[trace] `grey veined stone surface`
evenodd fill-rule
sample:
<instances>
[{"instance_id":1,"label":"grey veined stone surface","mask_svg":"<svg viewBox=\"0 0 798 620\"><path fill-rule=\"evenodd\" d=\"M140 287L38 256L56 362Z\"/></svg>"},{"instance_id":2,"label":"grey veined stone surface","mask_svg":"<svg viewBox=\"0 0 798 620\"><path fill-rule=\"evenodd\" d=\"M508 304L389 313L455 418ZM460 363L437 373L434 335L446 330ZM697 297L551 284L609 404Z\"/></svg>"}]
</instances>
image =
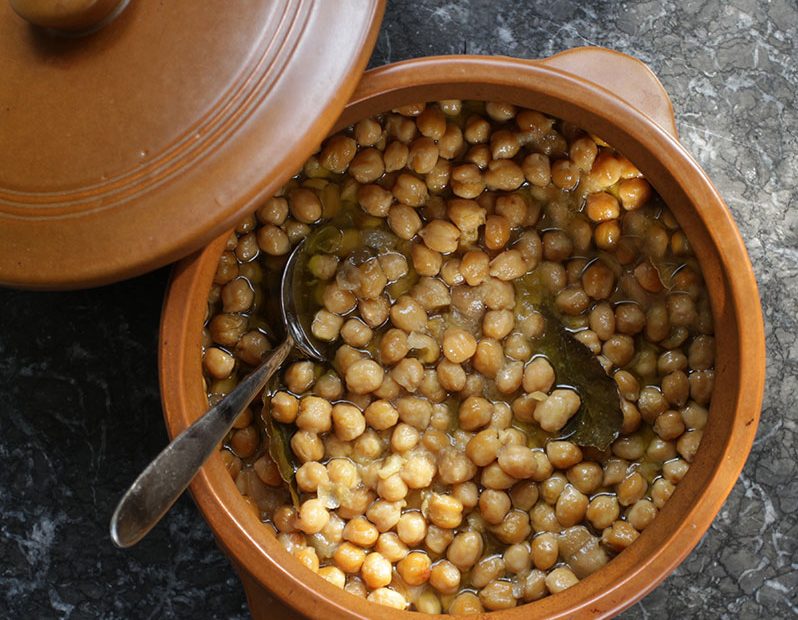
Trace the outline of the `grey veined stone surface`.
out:
<instances>
[{"instance_id":1,"label":"grey veined stone surface","mask_svg":"<svg viewBox=\"0 0 798 620\"><path fill-rule=\"evenodd\" d=\"M765 315L768 349L768 373L763 415L753 452L733 492L701 543L662 585L621 616L627 619L714 618L786 618L798 615L798 326L798 110L798 7L794 1L573 2L391 0L370 66L425 55L467 53L541 57L579 45L602 45L631 54L650 65L671 95L682 142L706 170L729 205L742 232L758 278ZM90 291L46 295L0 289L0 618L246 618L244 595L229 563L215 545L211 533L189 499L184 498L143 543L126 553L112 548L106 523L121 492L166 442L158 395L156 347L160 307L168 273L165 269L128 282Z\"/></svg>"}]
</instances>

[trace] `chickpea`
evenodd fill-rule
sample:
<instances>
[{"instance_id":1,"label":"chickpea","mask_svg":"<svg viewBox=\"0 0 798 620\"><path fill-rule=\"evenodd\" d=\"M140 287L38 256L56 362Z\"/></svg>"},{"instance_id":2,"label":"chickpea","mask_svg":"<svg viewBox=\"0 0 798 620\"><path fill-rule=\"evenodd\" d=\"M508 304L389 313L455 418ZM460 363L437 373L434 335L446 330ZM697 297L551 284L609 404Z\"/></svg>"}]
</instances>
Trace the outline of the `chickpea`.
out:
<instances>
[{"instance_id":1,"label":"chickpea","mask_svg":"<svg viewBox=\"0 0 798 620\"><path fill-rule=\"evenodd\" d=\"M531 546L532 561L537 569L545 571L552 567L558 561L559 547L557 537L550 533L545 532L535 536L532 541Z\"/></svg>"},{"instance_id":2,"label":"chickpea","mask_svg":"<svg viewBox=\"0 0 798 620\"><path fill-rule=\"evenodd\" d=\"M459 589L461 578L460 570L451 562L447 560L440 560L431 566L430 570L429 581L430 585L436 590L442 594L455 594Z\"/></svg>"},{"instance_id":3,"label":"chickpea","mask_svg":"<svg viewBox=\"0 0 798 620\"><path fill-rule=\"evenodd\" d=\"M364 560L361 569L361 575L367 586L373 589L382 588L390 584L392 577L392 564L378 552L372 552L367 555Z\"/></svg>"},{"instance_id":4,"label":"chickpea","mask_svg":"<svg viewBox=\"0 0 798 620\"><path fill-rule=\"evenodd\" d=\"M680 407L685 405L690 395L690 384L687 376L682 370L677 370L665 376L662 380L662 393L671 405Z\"/></svg>"},{"instance_id":5,"label":"chickpea","mask_svg":"<svg viewBox=\"0 0 798 620\"><path fill-rule=\"evenodd\" d=\"M528 361L532 354L532 351L527 337L520 333L515 332L506 337L504 346L506 355L510 358L522 362Z\"/></svg>"},{"instance_id":6,"label":"chickpea","mask_svg":"<svg viewBox=\"0 0 798 620\"><path fill-rule=\"evenodd\" d=\"M321 440L316 433L305 431L299 431L292 436L290 443L292 450L300 462L316 461L321 459L324 455L324 446Z\"/></svg>"},{"instance_id":7,"label":"chickpea","mask_svg":"<svg viewBox=\"0 0 798 620\"><path fill-rule=\"evenodd\" d=\"M381 385L383 378L384 372L381 366L372 360L366 359L362 359L355 362L346 370L345 377L347 388L356 394L366 394L375 390Z\"/></svg>"},{"instance_id":8,"label":"chickpea","mask_svg":"<svg viewBox=\"0 0 798 620\"><path fill-rule=\"evenodd\" d=\"M440 555L444 553L454 538L454 534L453 530L439 527L434 525L429 525L424 543L426 548L431 552Z\"/></svg>"},{"instance_id":9,"label":"chickpea","mask_svg":"<svg viewBox=\"0 0 798 620\"><path fill-rule=\"evenodd\" d=\"M212 319L209 325L209 329L210 335L214 342L226 347L232 347L236 345L245 332L247 322L246 317L238 315L224 313L216 316Z\"/></svg>"},{"instance_id":10,"label":"chickpea","mask_svg":"<svg viewBox=\"0 0 798 620\"><path fill-rule=\"evenodd\" d=\"M559 431L578 410L581 405L581 401L578 395L574 391L566 389L556 389L541 403L534 409L534 418L543 429L549 432Z\"/></svg>"},{"instance_id":11,"label":"chickpea","mask_svg":"<svg viewBox=\"0 0 798 620\"><path fill-rule=\"evenodd\" d=\"M397 534L393 532L386 532L379 535L374 549L393 563L397 562L408 554L408 549L406 545L402 543Z\"/></svg>"},{"instance_id":12,"label":"chickpea","mask_svg":"<svg viewBox=\"0 0 798 620\"><path fill-rule=\"evenodd\" d=\"M322 215L322 207L321 202L315 192L311 190L302 188L297 188L290 192L288 198L291 216L301 223L308 224L314 223L320 219Z\"/></svg>"},{"instance_id":13,"label":"chickpea","mask_svg":"<svg viewBox=\"0 0 798 620\"><path fill-rule=\"evenodd\" d=\"M542 241L543 245L543 255L546 260L555 263L559 263L565 260L571 256L573 252L573 242L570 237L562 230L551 230L544 233ZM561 264L555 267L562 268Z\"/></svg>"},{"instance_id":14,"label":"chickpea","mask_svg":"<svg viewBox=\"0 0 798 620\"><path fill-rule=\"evenodd\" d=\"M400 170L406 166L409 153L407 145L400 141L394 141L387 145L383 155L385 170L387 172L391 172Z\"/></svg>"},{"instance_id":15,"label":"chickpea","mask_svg":"<svg viewBox=\"0 0 798 620\"><path fill-rule=\"evenodd\" d=\"M635 352L634 341L631 337L623 334L615 334L605 341L602 347L602 354L616 367L623 367L627 365L632 361Z\"/></svg>"},{"instance_id":16,"label":"chickpea","mask_svg":"<svg viewBox=\"0 0 798 620\"><path fill-rule=\"evenodd\" d=\"M349 291L342 289L336 282L332 282L324 288L323 295L323 304L327 311L334 314L342 315L347 313L353 309L357 303L354 295Z\"/></svg>"},{"instance_id":17,"label":"chickpea","mask_svg":"<svg viewBox=\"0 0 798 620\"><path fill-rule=\"evenodd\" d=\"M479 497L479 492L475 483L468 481L454 484L452 491L452 496L462 503L465 509L471 509L478 505Z\"/></svg>"},{"instance_id":18,"label":"chickpea","mask_svg":"<svg viewBox=\"0 0 798 620\"><path fill-rule=\"evenodd\" d=\"M296 525L302 531L308 534L314 534L322 530L329 520L330 516L320 499L309 499L302 504L299 511L298 519Z\"/></svg>"},{"instance_id":19,"label":"chickpea","mask_svg":"<svg viewBox=\"0 0 798 620\"><path fill-rule=\"evenodd\" d=\"M553 474L539 485L540 497L549 504L553 505L555 504L568 483L566 478L560 471Z\"/></svg>"},{"instance_id":20,"label":"chickpea","mask_svg":"<svg viewBox=\"0 0 798 620\"><path fill-rule=\"evenodd\" d=\"M294 396L285 392L278 392L270 399L270 411L275 420L282 423L289 424L295 421L297 415L299 406L298 399Z\"/></svg>"},{"instance_id":21,"label":"chickpea","mask_svg":"<svg viewBox=\"0 0 798 620\"><path fill-rule=\"evenodd\" d=\"M496 459L501 444L498 431L494 428L490 428L479 432L469 441L466 447L466 454L471 461L478 466L483 467L488 465Z\"/></svg>"},{"instance_id":22,"label":"chickpea","mask_svg":"<svg viewBox=\"0 0 798 620\"><path fill-rule=\"evenodd\" d=\"M382 136L382 128L378 122L371 118L360 120L355 126L354 131L355 139L358 145L363 146L373 146L379 141Z\"/></svg>"},{"instance_id":23,"label":"chickpea","mask_svg":"<svg viewBox=\"0 0 798 620\"><path fill-rule=\"evenodd\" d=\"M377 527L380 532L385 532L393 528L398 522L401 516L401 502L391 502L384 500L378 500L370 505L366 512L367 518Z\"/></svg>"},{"instance_id":24,"label":"chickpea","mask_svg":"<svg viewBox=\"0 0 798 620\"><path fill-rule=\"evenodd\" d=\"M471 115L466 121L464 132L464 137L469 144L483 143L487 142L491 130L490 123L483 118L477 115Z\"/></svg>"},{"instance_id":25,"label":"chickpea","mask_svg":"<svg viewBox=\"0 0 798 620\"><path fill-rule=\"evenodd\" d=\"M259 437L257 429L253 426L234 431L230 443L233 452L240 458L247 458L253 455L257 449L259 441Z\"/></svg>"},{"instance_id":26,"label":"chickpea","mask_svg":"<svg viewBox=\"0 0 798 620\"><path fill-rule=\"evenodd\" d=\"M625 210L629 211L637 209L645 205L649 200L652 194L652 190L650 185L645 179L639 178L631 178L621 181L618 187L618 194Z\"/></svg>"},{"instance_id":27,"label":"chickpea","mask_svg":"<svg viewBox=\"0 0 798 620\"><path fill-rule=\"evenodd\" d=\"M577 165L566 159L560 159L555 161L551 166L551 179L553 184L557 187L566 191L572 190L576 187L580 180L580 171Z\"/></svg>"},{"instance_id":28,"label":"chickpea","mask_svg":"<svg viewBox=\"0 0 798 620\"><path fill-rule=\"evenodd\" d=\"M483 548L483 541L482 537L479 533L472 531L466 531L456 534L448 547L446 554L447 560L461 571L465 571L471 568L478 561L482 554Z\"/></svg>"},{"instance_id":29,"label":"chickpea","mask_svg":"<svg viewBox=\"0 0 798 620\"><path fill-rule=\"evenodd\" d=\"M205 352L203 359L203 365L207 373L217 379L225 379L230 376L235 366L235 358L231 355L223 350L215 347L209 347Z\"/></svg>"},{"instance_id":30,"label":"chickpea","mask_svg":"<svg viewBox=\"0 0 798 620\"><path fill-rule=\"evenodd\" d=\"M504 561L501 556L489 556L481 559L471 571L471 582L474 587L478 588L482 588L498 577L503 576L506 569Z\"/></svg>"},{"instance_id":31,"label":"chickpea","mask_svg":"<svg viewBox=\"0 0 798 620\"><path fill-rule=\"evenodd\" d=\"M451 187L455 196L466 199L472 199L477 197L482 193L486 186L485 181L478 167L473 164L467 163L452 168L451 173Z\"/></svg>"},{"instance_id":32,"label":"chickpea","mask_svg":"<svg viewBox=\"0 0 798 620\"><path fill-rule=\"evenodd\" d=\"M457 595L452 601L448 609L448 613L452 615L470 615L480 613L484 611L482 604L477 596L470 592L466 591Z\"/></svg>"},{"instance_id":33,"label":"chickpea","mask_svg":"<svg viewBox=\"0 0 798 620\"><path fill-rule=\"evenodd\" d=\"M645 480L639 472L634 472L628 476L617 485L616 490L619 503L623 506L629 506L640 500L644 495L648 486Z\"/></svg>"},{"instance_id":34,"label":"chickpea","mask_svg":"<svg viewBox=\"0 0 798 620\"><path fill-rule=\"evenodd\" d=\"M419 174L427 174L433 170L438 160L438 148L434 140L428 137L419 137L410 144L407 165L410 169Z\"/></svg>"},{"instance_id":35,"label":"chickpea","mask_svg":"<svg viewBox=\"0 0 798 620\"><path fill-rule=\"evenodd\" d=\"M318 433L329 431L331 427L331 419L332 405L324 399L314 396L304 396L299 403L299 411L296 420L296 424L298 428L311 432Z\"/></svg>"},{"instance_id":36,"label":"chickpea","mask_svg":"<svg viewBox=\"0 0 798 620\"><path fill-rule=\"evenodd\" d=\"M424 430L428 427L432 414L432 405L428 400L415 397L402 397L397 402L397 409L399 413L399 419L403 422L420 430Z\"/></svg>"},{"instance_id":37,"label":"chickpea","mask_svg":"<svg viewBox=\"0 0 798 620\"><path fill-rule=\"evenodd\" d=\"M556 501L555 514L558 521L565 527L570 527L579 523L584 519L589 502L588 498L572 485L567 484Z\"/></svg>"},{"instance_id":38,"label":"chickpea","mask_svg":"<svg viewBox=\"0 0 798 620\"><path fill-rule=\"evenodd\" d=\"M342 326L340 330L340 334L345 343L356 348L361 348L366 346L371 340L373 336L373 332L371 328L366 325L363 321L357 318L349 318Z\"/></svg>"},{"instance_id":39,"label":"chickpea","mask_svg":"<svg viewBox=\"0 0 798 620\"><path fill-rule=\"evenodd\" d=\"M484 398L471 395L461 402L458 412L460 427L465 430L476 430L486 425L490 422L493 409L493 405Z\"/></svg>"},{"instance_id":40,"label":"chickpea","mask_svg":"<svg viewBox=\"0 0 798 620\"><path fill-rule=\"evenodd\" d=\"M511 500L514 508L526 511L530 511L537 501L539 496L538 486L531 480L525 481L521 481L515 484L510 491ZM538 458L538 468L540 469L541 462Z\"/></svg>"},{"instance_id":41,"label":"chickpea","mask_svg":"<svg viewBox=\"0 0 798 620\"><path fill-rule=\"evenodd\" d=\"M627 512L626 517L628 522L638 531L642 531L651 524L658 512L654 503L646 499L642 499L635 503Z\"/></svg>"},{"instance_id":42,"label":"chickpea","mask_svg":"<svg viewBox=\"0 0 798 620\"><path fill-rule=\"evenodd\" d=\"M551 182L551 170L549 158L542 154L534 153L527 156L524 160L522 166L522 170L526 179L531 185L539 187L545 187Z\"/></svg>"},{"instance_id":43,"label":"chickpea","mask_svg":"<svg viewBox=\"0 0 798 620\"><path fill-rule=\"evenodd\" d=\"M563 567L555 569L549 573L545 580L547 588L551 593L555 594L576 585L579 581L575 574L568 568Z\"/></svg>"},{"instance_id":44,"label":"chickpea","mask_svg":"<svg viewBox=\"0 0 798 620\"><path fill-rule=\"evenodd\" d=\"M353 576L346 577L346 582L344 588L345 591L355 596L362 598L366 598L368 593L366 586L359 577Z\"/></svg>"},{"instance_id":45,"label":"chickpea","mask_svg":"<svg viewBox=\"0 0 798 620\"><path fill-rule=\"evenodd\" d=\"M530 518L528 513L518 510L511 510L505 517L501 524L489 527L492 534L502 542L507 545L519 543L526 539L531 534Z\"/></svg>"},{"instance_id":46,"label":"chickpea","mask_svg":"<svg viewBox=\"0 0 798 620\"><path fill-rule=\"evenodd\" d=\"M617 200L611 193L604 192L589 194L587 197L585 210L591 221L598 223L617 219L620 215L620 206Z\"/></svg>"},{"instance_id":47,"label":"chickpea","mask_svg":"<svg viewBox=\"0 0 798 620\"><path fill-rule=\"evenodd\" d=\"M350 520L346 524L343 530L343 539L364 548L368 548L375 544L379 535L377 528L364 517L360 516Z\"/></svg>"},{"instance_id":48,"label":"chickpea","mask_svg":"<svg viewBox=\"0 0 798 620\"><path fill-rule=\"evenodd\" d=\"M484 338L477 343L476 350L471 361L473 368L484 376L493 379L501 368L504 362L504 354L502 346L497 340L489 338Z\"/></svg>"},{"instance_id":49,"label":"chickpea","mask_svg":"<svg viewBox=\"0 0 798 620\"><path fill-rule=\"evenodd\" d=\"M504 491L492 489L484 489L479 497L479 506L480 512L484 520L490 524L500 524L511 509L511 501L508 495Z\"/></svg>"},{"instance_id":50,"label":"chickpea","mask_svg":"<svg viewBox=\"0 0 798 620\"><path fill-rule=\"evenodd\" d=\"M461 366L444 358L439 363L437 367L437 375L441 386L448 391L461 391L465 386L466 380L466 376L465 372Z\"/></svg>"},{"instance_id":51,"label":"chickpea","mask_svg":"<svg viewBox=\"0 0 798 620\"><path fill-rule=\"evenodd\" d=\"M436 276L440 272L443 262L443 258L440 253L430 249L425 245L416 243L412 245L411 254L414 268L419 275L426 276Z\"/></svg>"},{"instance_id":52,"label":"chickpea","mask_svg":"<svg viewBox=\"0 0 798 620\"><path fill-rule=\"evenodd\" d=\"M509 159L494 159L488 163L488 168L485 177L485 183L489 190L493 190L512 191L520 187L525 180L523 170L516 163Z\"/></svg>"},{"instance_id":53,"label":"chickpea","mask_svg":"<svg viewBox=\"0 0 798 620\"><path fill-rule=\"evenodd\" d=\"M622 171L622 164L615 154L608 150L602 149L598 154L596 158L589 174L588 183L590 187L598 190L602 190L615 184L620 178Z\"/></svg>"},{"instance_id":54,"label":"chickpea","mask_svg":"<svg viewBox=\"0 0 798 620\"><path fill-rule=\"evenodd\" d=\"M507 219L500 215L489 215L486 219L484 235L486 247L491 250L499 250L503 248L509 240L510 234L510 225Z\"/></svg>"},{"instance_id":55,"label":"chickpea","mask_svg":"<svg viewBox=\"0 0 798 620\"><path fill-rule=\"evenodd\" d=\"M435 219L430 222L420 230L419 234L427 247L431 250L445 254L453 252L457 249L460 232L456 226L449 222L439 219Z\"/></svg>"},{"instance_id":56,"label":"chickpea","mask_svg":"<svg viewBox=\"0 0 798 620\"><path fill-rule=\"evenodd\" d=\"M498 450L497 455L497 461L502 470L509 475L517 479L525 479L529 478L535 474L537 470L537 463L532 450L522 445L505 445Z\"/></svg>"},{"instance_id":57,"label":"chickpea","mask_svg":"<svg viewBox=\"0 0 798 620\"><path fill-rule=\"evenodd\" d=\"M658 478L653 484L651 490L651 495L654 506L659 509L663 507L665 503L671 496L675 490L675 485L670 481L664 478Z\"/></svg>"},{"instance_id":58,"label":"chickpea","mask_svg":"<svg viewBox=\"0 0 798 620\"><path fill-rule=\"evenodd\" d=\"M714 337L705 335L699 335L694 338L689 347L689 367L694 370L708 370L714 365L715 346Z\"/></svg>"},{"instance_id":59,"label":"chickpea","mask_svg":"<svg viewBox=\"0 0 798 620\"><path fill-rule=\"evenodd\" d=\"M569 149L569 155L572 162L583 172L589 172L591 169L598 151L596 143L592 138L586 136L577 139L572 142Z\"/></svg>"},{"instance_id":60,"label":"chickpea","mask_svg":"<svg viewBox=\"0 0 798 620\"><path fill-rule=\"evenodd\" d=\"M424 584L429 580L431 572L431 562L429 556L421 552L411 552L397 564L397 571L405 582L410 586L418 586Z\"/></svg>"},{"instance_id":61,"label":"chickpea","mask_svg":"<svg viewBox=\"0 0 798 620\"><path fill-rule=\"evenodd\" d=\"M529 514L533 530L537 532L559 532L562 528L556 517L554 508L544 501L537 503L529 512Z\"/></svg>"},{"instance_id":62,"label":"chickpea","mask_svg":"<svg viewBox=\"0 0 798 620\"><path fill-rule=\"evenodd\" d=\"M330 342L337 340L344 321L342 317L332 313L325 309L320 309L314 317L311 327L311 331L314 336L320 340Z\"/></svg>"},{"instance_id":63,"label":"chickpea","mask_svg":"<svg viewBox=\"0 0 798 620\"><path fill-rule=\"evenodd\" d=\"M436 468L433 458L422 455L414 455L407 460L404 467L400 473L402 478L410 489L421 489L426 488L431 484L432 480L436 473Z\"/></svg>"},{"instance_id":64,"label":"chickpea","mask_svg":"<svg viewBox=\"0 0 798 620\"><path fill-rule=\"evenodd\" d=\"M439 494L434 494L430 500L428 508L428 519L435 525L442 528L452 529L457 527L461 523L463 507L461 502L453 497Z\"/></svg>"},{"instance_id":65,"label":"chickpea","mask_svg":"<svg viewBox=\"0 0 798 620\"><path fill-rule=\"evenodd\" d=\"M343 441L350 441L358 437L365 431L366 423L365 417L358 408L352 405L344 403L338 403L332 407L332 419L334 424L336 436Z\"/></svg>"},{"instance_id":66,"label":"chickpea","mask_svg":"<svg viewBox=\"0 0 798 620\"><path fill-rule=\"evenodd\" d=\"M689 430L682 435L677 442L677 451L682 458L689 463L692 463L699 446L703 434L703 430Z\"/></svg>"},{"instance_id":67,"label":"chickpea","mask_svg":"<svg viewBox=\"0 0 798 620\"><path fill-rule=\"evenodd\" d=\"M383 499L390 502L397 502L404 499L407 495L409 489L398 473L379 479L377 486L377 494Z\"/></svg>"},{"instance_id":68,"label":"chickpea","mask_svg":"<svg viewBox=\"0 0 798 620\"><path fill-rule=\"evenodd\" d=\"M477 470L473 463L457 448L447 447L439 452L438 457L438 469L440 481L446 484L457 484L472 479L475 475Z\"/></svg>"},{"instance_id":69,"label":"chickpea","mask_svg":"<svg viewBox=\"0 0 798 620\"><path fill-rule=\"evenodd\" d=\"M603 477L603 472L600 466L596 463L586 461L578 463L570 468L567 473L568 480L581 492L588 495L596 491L602 485Z\"/></svg>"},{"instance_id":70,"label":"chickpea","mask_svg":"<svg viewBox=\"0 0 798 620\"><path fill-rule=\"evenodd\" d=\"M544 357L536 357L526 365L524 370L523 381L524 390L529 393L538 392L548 392L553 386L555 379L555 375L554 370L549 361Z\"/></svg>"},{"instance_id":71,"label":"chickpea","mask_svg":"<svg viewBox=\"0 0 798 620\"><path fill-rule=\"evenodd\" d=\"M615 521L612 525L604 530L602 536L602 542L608 547L617 552L621 551L630 545L638 538L639 532L629 523L622 521Z\"/></svg>"},{"instance_id":72,"label":"chickpea","mask_svg":"<svg viewBox=\"0 0 798 620\"><path fill-rule=\"evenodd\" d=\"M270 224L278 226L284 223L288 213L288 201L282 197L272 197L266 201L262 207L260 207L256 213L256 217L261 224Z\"/></svg>"},{"instance_id":73,"label":"chickpea","mask_svg":"<svg viewBox=\"0 0 798 620\"><path fill-rule=\"evenodd\" d=\"M391 435L391 447L395 453L404 453L414 448L418 443L421 437L419 431L413 427L403 423L399 423L394 429Z\"/></svg>"},{"instance_id":74,"label":"chickpea","mask_svg":"<svg viewBox=\"0 0 798 620\"><path fill-rule=\"evenodd\" d=\"M490 275L504 281L512 281L524 275L527 271L527 264L519 250L512 249L501 253L490 262Z\"/></svg>"},{"instance_id":75,"label":"chickpea","mask_svg":"<svg viewBox=\"0 0 798 620\"><path fill-rule=\"evenodd\" d=\"M407 240L412 239L421 228L422 224L419 215L413 208L403 204L394 204L389 209L387 217L387 221L390 228L399 238Z\"/></svg>"},{"instance_id":76,"label":"chickpea","mask_svg":"<svg viewBox=\"0 0 798 620\"><path fill-rule=\"evenodd\" d=\"M395 407L389 402L385 400L376 400L369 405L364 412L366 422L371 427L377 430L385 430L395 425L399 419L399 413Z\"/></svg>"},{"instance_id":77,"label":"chickpea","mask_svg":"<svg viewBox=\"0 0 798 620\"><path fill-rule=\"evenodd\" d=\"M351 176L358 182L362 184L366 184L374 182L382 176L385 170L385 164L381 152L375 148L364 148L357 153L350 163L348 171ZM394 194L401 203L402 201L397 194L396 187L394 187Z\"/></svg>"}]
</instances>

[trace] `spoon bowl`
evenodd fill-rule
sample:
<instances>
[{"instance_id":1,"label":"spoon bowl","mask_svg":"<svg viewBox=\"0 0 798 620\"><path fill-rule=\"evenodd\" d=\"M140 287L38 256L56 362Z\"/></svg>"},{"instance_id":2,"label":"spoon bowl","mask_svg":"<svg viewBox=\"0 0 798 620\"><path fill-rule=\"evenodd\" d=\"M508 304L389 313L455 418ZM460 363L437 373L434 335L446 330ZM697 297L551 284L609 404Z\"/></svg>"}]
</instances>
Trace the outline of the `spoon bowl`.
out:
<instances>
[{"instance_id":1,"label":"spoon bowl","mask_svg":"<svg viewBox=\"0 0 798 620\"><path fill-rule=\"evenodd\" d=\"M120 500L111 518L110 527L111 539L117 547L126 548L136 544L157 524L187 487L196 473L229 431L235 420L264 388L292 351L296 350L305 356L318 361L326 359L329 352L322 342L312 336L297 313L297 302L302 281L300 277L306 265L305 244L301 241L290 254L281 276L279 303L285 331L285 340L268 353L257 367L226 396L174 439L143 471Z\"/></svg>"}]
</instances>

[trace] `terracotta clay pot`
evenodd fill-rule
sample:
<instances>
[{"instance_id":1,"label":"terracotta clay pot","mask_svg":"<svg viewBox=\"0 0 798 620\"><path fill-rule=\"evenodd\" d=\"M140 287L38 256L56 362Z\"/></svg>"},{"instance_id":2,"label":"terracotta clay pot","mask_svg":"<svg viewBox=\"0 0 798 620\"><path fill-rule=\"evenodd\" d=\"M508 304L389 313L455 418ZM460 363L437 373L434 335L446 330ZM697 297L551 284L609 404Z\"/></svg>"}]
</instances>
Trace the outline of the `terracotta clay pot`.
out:
<instances>
[{"instance_id":1,"label":"terracotta clay pot","mask_svg":"<svg viewBox=\"0 0 798 620\"><path fill-rule=\"evenodd\" d=\"M495 57L447 57L412 60L367 72L338 124L338 129L366 116L413 102L453 98L503 100L562 118L602 137L636 164L667 203L687 235L702 268L709 292L717 337L715 393L701 446L689 471L658 516L637 541L607 565L572 588L528 605L487 615L497 619L589 617L609 617L634 603L655 587L687 556L711 523L737 479L752 445L760 412L765 362L763 326L758 293L749 259L729 211L705 174L677 141L671 105L661 85L645 66L629 57L598 48L577 49L537 62ZM263 526L240 495L218 456L212 457L191 484L192 495L222 545L240 571L254 618L285 618L289 613L268 591L300 614L318 618L410 618L410 614L372 604L346 593L307 571L284 551L269 528ZM200 337L208 293L225 238L220 238L204 250L176 266L164 309L160 347L161 385L166 424L173 437L208 408L202 382Z\"/></svg>"}]
</instances>

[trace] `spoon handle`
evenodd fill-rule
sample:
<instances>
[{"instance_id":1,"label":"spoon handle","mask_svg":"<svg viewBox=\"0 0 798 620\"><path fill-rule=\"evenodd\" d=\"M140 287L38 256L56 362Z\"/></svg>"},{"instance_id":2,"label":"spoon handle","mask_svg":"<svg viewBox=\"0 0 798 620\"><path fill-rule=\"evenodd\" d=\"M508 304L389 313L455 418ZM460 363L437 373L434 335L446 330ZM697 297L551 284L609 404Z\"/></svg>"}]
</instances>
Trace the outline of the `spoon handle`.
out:
<instances>
[{"instance_id":1,"label":"spoon handle","mask_svg":"<svg viewBox=\"0 0 798 620\"><path fill-rule=\"evenodd\" d=\"M134 545L160 520L187 487L201 466L216 449L238 416L263 388L294 347L294 339L289 335L283 343L268 354L258 367L231 391L226 397L187 428L168 445L147 467L134 482L119 502L111 519L110 534L115 545L123 549Z\"/></svg>"}]
</instances>

